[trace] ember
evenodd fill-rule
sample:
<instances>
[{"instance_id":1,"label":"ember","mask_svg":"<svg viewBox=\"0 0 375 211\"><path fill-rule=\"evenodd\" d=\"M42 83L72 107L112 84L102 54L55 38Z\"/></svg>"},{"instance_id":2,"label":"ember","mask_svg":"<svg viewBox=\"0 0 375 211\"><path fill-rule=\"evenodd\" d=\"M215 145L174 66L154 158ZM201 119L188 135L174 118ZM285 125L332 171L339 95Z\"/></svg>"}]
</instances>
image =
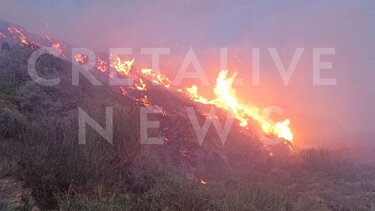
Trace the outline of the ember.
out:
<instances>
[{"instance_id":1,"label":"ember","mask_svg":"<svg viewBox=\"0 0 375 211\"><path fill-rule=\"evenodd\" d=\"M207 183L208 182L202 179L199 179L200 184L206 185Z\"/></svg>"},{"instance_id":2,"label":"ember","mask_svg":"<svg viewBox=\"0 0 375 211\"><path fill-rule=\"evenodd\" d=\"M60 43L53 43L52 46L52 48L56 49L58 52L62 53L62 48Z\"/></svg>"},{"instance_id":3,"label":"ember","mask_svg":"<svg viewBox=\"0 0 375 211\"><path fill-rule=\"evenodd\" d=\"M29 45L29 43L26 36L24 34L21 30L13 26L11 27L10 28L9 26L8 31L18 39L20 40L22 44L27 45Z\"/></svg>"},{"instance_id":4,"label":"ember","mask_svg":"<svg viewBox=\"0 0 375 211\"><path fill-rule=\"evenodd\" d=\"M88 57L85 55L82 54L78 54L74 56L76 62L78 62L80 64L86 64L88 61Z\"/></svg>"},{"instance_id":5,"label":"ember","mask_svg":"<svg viewBox=\"0 0 375 211\"><path fill-rule=\"evenodd\" d=\"M98 70L100 70L102 72L106 72L107 70L107 63L98 57L97 60L96 66Z\"/></svg>"}]
</instances>

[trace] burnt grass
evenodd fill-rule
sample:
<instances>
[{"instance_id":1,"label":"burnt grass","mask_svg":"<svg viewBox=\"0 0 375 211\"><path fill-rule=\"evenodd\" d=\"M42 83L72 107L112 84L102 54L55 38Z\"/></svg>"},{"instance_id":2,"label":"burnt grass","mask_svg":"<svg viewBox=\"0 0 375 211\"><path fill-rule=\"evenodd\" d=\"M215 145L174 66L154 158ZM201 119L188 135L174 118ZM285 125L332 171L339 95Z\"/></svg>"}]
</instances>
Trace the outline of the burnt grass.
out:
<instances>
[{"instance_id":1,"label":"burnt grass","mask_svg":"<svg viewBox=\"0 0 375 211\"><path fill-rule=\"evenodd\" d=\"M189 120L183 110L183 106L194 106L197 110L204 109L182 97L156 87L149 91L149 100L167 110L167 114L158 117L161 123L160 131L150 131L150 136L157 134L169 139L164 145L139 145L139 110L141 105L133 99L121 95L119 91L106 85L97 87L92 85L82 77L80 86L71 86L71 63L49 55L42 56L37 63L37 70L42 77L53 77L57 75L63 80L60 84L52 87L43 87L32 82L27 72L27 60L32 51L29 47L12 46L0 53L0 179L11 178L22 182L25 188L31 189L31 196L37 207L42 210L56 209L63 210L375 210L375 163L368 160L353 159L341 151L323 148L289 151L283 146L273 147L273 156L269 157L269 151L258 141L256 136L250 133L245 134L238 128L233 128L225 145L221 146L214 130L210 129L202 146L198 144ZM105 106L114 107L114 143L110 144L91 129L87 129L87 144L78 145L78 106L83 109L98 122L105 125ZM33 208L26 203L10 208L3 202L0 209L10 209L29 210ZM199 179L204 179L208 184L201 184ZM198 117L202 122L204 117L198 113Z\"/></svg>"}]
</instances>

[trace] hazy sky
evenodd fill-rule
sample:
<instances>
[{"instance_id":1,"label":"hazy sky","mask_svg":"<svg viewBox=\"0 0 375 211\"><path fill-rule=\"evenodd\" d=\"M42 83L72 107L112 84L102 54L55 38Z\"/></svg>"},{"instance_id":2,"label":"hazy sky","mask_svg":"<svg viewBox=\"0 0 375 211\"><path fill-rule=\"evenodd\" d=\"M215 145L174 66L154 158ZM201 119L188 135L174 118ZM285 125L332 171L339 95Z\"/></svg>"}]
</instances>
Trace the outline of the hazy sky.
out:
<instances>
[{"instance_id":1,"label":"hazy sky","mask_svg":"<svg viewBox=\"0 0 375 211\"><path fill-rule=\"evenodd\" d=\"M18 24L31 32L47 34L71 44L75 47L86 47L104 51L111 47L132 47L136 53L140 47L171 47L171 55L163 57L162 68L173 78L187 51L191 46L195 50L212 83L218 71L219 47L229 47L229 68L231 72L237 71L245 81L245 85L238 88L243 101L262 106L281 106L285 112L284 117L290 117L298 142L309 144L319 144L328 139L340 140L342 137L375 131L375 69L375 1L350 0L282 1L252 1L194 0L186 1L164 0L158 1L148 0L140 1L54 0L2 0L0 4L0 18ZM336 49L336 55L326 56L323 60L333 62L333 70L324 72L323 77L332 77L337 79L337 86L329 87L315 87L312 82L312 48L331 47ZM290 61L296 47L304 47L305 51L288 86L284 85L267 51L267 47L276 47L286 66ZM261 49L261 82L259 86L253 86L248 83L251 79L251 50L254 46Z\"/></svg>"}]
</instances>

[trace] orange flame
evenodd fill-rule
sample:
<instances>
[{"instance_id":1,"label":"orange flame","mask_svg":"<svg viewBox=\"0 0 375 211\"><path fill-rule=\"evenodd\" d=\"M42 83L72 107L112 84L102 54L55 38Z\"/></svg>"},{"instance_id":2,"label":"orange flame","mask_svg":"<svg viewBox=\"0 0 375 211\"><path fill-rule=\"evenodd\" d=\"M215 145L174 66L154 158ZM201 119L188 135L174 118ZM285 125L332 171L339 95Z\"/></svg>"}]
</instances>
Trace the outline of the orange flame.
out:
<instances>
[{"instance_id":1,"label":"orange flame","mask_svg":"<svg viewBox=\"0 0 375 211\"><path fill-rule=\"evenodd\" d=\"M142 91L146 91L146 85L140 77L139 82L139 84L135 84L135 85L137 89Z\"/></svg>"},{"instance_id":2,"label":"orange flame","mask_svg":"<svg viewBox=\"0 0 375 211\"><path fill-rule=\"evenodd\" d=\"M145 94L145 96L139 99L136 99L137 101L141 103L146 107L151 108L151 105L149 101L148 100L147 96Z\"/></svg>"},{"instance_id":3,"label":"orange flame","mask_svg":"<svg viewBox=\"0 0 375 211\"><path fill-rule=\"evenodd\" d=\"M281 122L274 122L268 118L263 116L260 109L254 106L241 104L237 99L235 92L235 90L232 86L234 80L237 74L234 74L230 77L227 76L229 71L223 69L219 74L216 80L216 85L214 89L214 93L216 98L212 100L208 100L198 94L198 88L194 85L190 88L186 88L186 92L192 100L206 104L212 104L227 111L235 118L240 121L240 127L247 127L249 119L253 119L259 123L264 133L269 135L273 135L277 137L282 138L291 142L293 139L293 135L289 127L290 121L287 119Z\"/></svg>"},{"instance_id":4,"label":"orange flame","mask_svg":"<svg viewBox=\"0 0 375 211\"><path fill-rule=\"evenodd\" d=\"M80 64L84 64L88 62L88 57L86 55L80 54L78 54L74 56L76 62L78 62Z\"/></svg>"},{"instance_id":5,"label":"orange flame","mask_svg":"<svg viewBox=\"0 0 375 211\"><path fill-rule=\"evenodd\" d=\"M107 70L107 63L98 57L97 60L96 66L98 70L100 70L102 72L106 72Z\"/></svg>"},{"instance_id":6,"label":"orange flame","mask_svg":"<svg viewBox=\"0 0 375 211\"><path fill-rule=\"evenodd\" d=\"M52 48L56 49L58 52L62 53L62 49L61 44L56 42L57 43L53 43L52 46Z\"/></svg>"},{"instance_id":7,"label":"orange flame","mask_svg":"<svg viewBox=\"0 0 375 211\"><path fill-rule=\"evenodd\" d=\"M134 62L134 57L132 60L122 61L121 60L118 56L115 61L110 64L111 67L115 68L117 72L122 73L126 75L128 75L130 72L132 66Z\"/></svg>"},{"instance_id":8,"label":"orange flame","mask_svg":"<svg viewBox=\"0 0 375 211\"><path fill-rule=\"evenodd\" d=\"M12 34L18 39L20 40L22 44L27 45L29 45L29 43L26 36L24 34L21 30L16 28L17 27L12 26L8 28L8 31Z\"/></svg>"},{"instance_id":9,"label":"orange flame","mask_svg":"<svg viewBox=\"0 0 375 211\"><path fill-rule=\"evenodd\" d=\"M208 100L198 94L198 87L196 85L192 85L192 87L190 88L186 88L187 93L190 97L192 99L195 101L205 104L211 103Z\"/></svg>"},{"instance_id":10,"label":"orange flame","mask_svg":"<svg viewBox=\"0 0 375 211\"><path fill-rule=\"evenodd\" d=\"M142 69L141 72L142 75L149 79L154 83L158 85L164 86L165 88L169 88L171 84L171 82L167 76L157 71L150 69Z\"/></svg>"},{"instance_id":11,"label":"orange flame","mask_svg":"<svg viewBox=\"0 0 375 211\"><path fill-rule=\"evenodd\" d=\"M120 87L121 94L125 96L127 93L126 89L124 87Z\"/></svg>"}]
</instances>

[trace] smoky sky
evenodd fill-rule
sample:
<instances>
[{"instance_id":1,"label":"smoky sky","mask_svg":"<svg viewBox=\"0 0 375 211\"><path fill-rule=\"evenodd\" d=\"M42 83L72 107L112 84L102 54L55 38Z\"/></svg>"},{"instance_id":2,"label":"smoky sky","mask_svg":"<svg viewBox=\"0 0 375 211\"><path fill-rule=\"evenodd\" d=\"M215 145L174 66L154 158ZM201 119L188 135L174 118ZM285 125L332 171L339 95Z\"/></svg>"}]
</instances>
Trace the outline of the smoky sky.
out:
<instances>
[{"instance_id":1,"label":"smoky sky","mask_svg":"<svg viewBox=\"0 0 375 211\"><path fill-rule=\"evenodd\" d=\"M189 48L193 48L213 84L219 68L219 48L227 47L229 52L229 72L238 72L245 82L243 86L236 87L243 102L261 106L279 106L285 110L280 118L289 117L292 122L292 128L296 135L296 142L308 145L333 143L350 140L355 142L366 141L366 134L375 132L375 88L373 83L375 78L374 68L375 32L375 3L371 1L328 0L304 1L261 1L185 0L181 1L169 0L118 1L80 0L51 1L47 0L34 1L28 0L2 0L0 4L0 18L17 24L32 32L39 34L47 34L57 39L69 43L74 47L84 47L106 52L110 47L131 47L135 53L142 47L166 47L171 49L171 54L162 58L161 67L167 74L173 78ZM321 60L333 62L333 69L322 72L322 77L337 79L337 86L313 87L312 76L312 48L335 48L335 55L325 57ZM296 48L301 47L306 49L288 85L285 86L267 50L270 46L277 49L284 64L288 65ZM261 68L260 86L251 86L251 48L260 48Z\"/></svg>"}]
</instances>

